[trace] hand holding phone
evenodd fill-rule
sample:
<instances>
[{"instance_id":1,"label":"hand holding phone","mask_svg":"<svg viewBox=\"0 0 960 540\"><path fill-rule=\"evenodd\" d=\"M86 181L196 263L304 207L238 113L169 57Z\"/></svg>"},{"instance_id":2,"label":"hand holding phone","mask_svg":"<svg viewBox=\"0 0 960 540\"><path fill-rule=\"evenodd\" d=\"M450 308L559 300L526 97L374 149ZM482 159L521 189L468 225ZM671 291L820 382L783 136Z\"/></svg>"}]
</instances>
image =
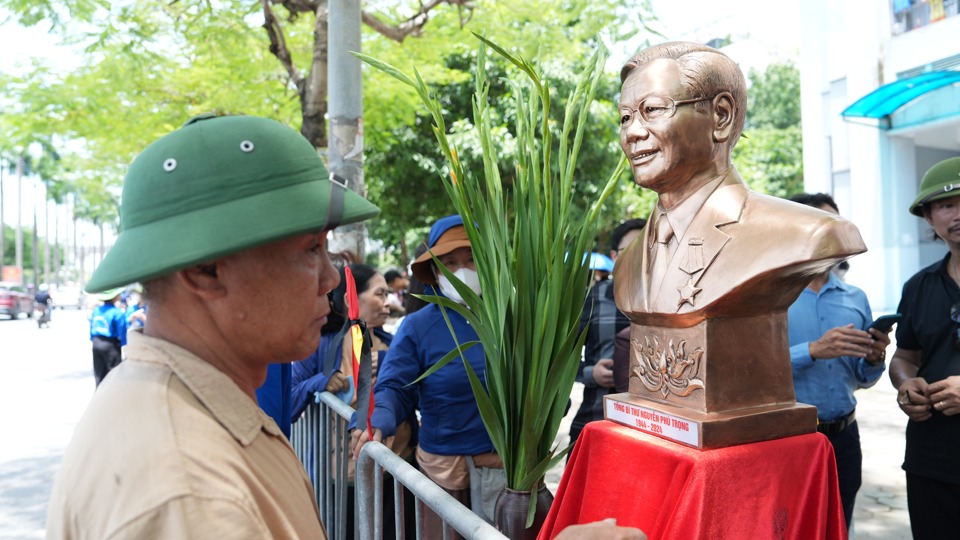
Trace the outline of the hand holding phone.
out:
<instances>
[{"instance_id":1,"label":"hand holding phone","mask_svg":"<svg viewBox=\"0 0 960 540\"><path fill-rule=\"evenodd\" d=\"M883 333L889 332L893 325L901 321L903 317L903 315L899 313L881 316L876 319L870 324L868 328L873 328Z\"/></svg>"}]
</instances>

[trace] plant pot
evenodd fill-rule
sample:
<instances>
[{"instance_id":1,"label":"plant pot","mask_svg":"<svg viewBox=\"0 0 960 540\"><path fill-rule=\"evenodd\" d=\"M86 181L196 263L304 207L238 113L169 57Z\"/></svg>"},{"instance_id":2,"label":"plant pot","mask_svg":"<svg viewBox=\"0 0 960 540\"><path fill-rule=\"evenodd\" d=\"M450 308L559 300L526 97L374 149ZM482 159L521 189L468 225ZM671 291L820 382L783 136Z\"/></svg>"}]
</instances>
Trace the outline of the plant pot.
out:
<instances>
[{"instance_id":1,"label":"plant pot","mask_svg":"<svg viewBox=\"0 0 960 540\"><path fill-rule=\"evenodd\" d=\"M533 524L529 529L525 527L532 491L516 491L505 487L497 499L494 514L494 521L497 528L500 532L512 540L535 540L538 535L548 513L554 497L544 484L537 492L536 510Z\"/></svg>"}]
</instances>

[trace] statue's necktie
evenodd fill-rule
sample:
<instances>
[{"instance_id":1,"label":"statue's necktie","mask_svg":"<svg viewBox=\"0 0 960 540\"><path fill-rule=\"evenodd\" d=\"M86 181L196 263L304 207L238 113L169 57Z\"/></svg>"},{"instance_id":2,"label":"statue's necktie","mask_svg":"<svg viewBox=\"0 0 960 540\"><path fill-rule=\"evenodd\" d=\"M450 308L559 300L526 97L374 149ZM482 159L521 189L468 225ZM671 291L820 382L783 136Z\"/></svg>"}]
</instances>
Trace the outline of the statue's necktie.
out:
<instances>
[{"instance_id":1,"label":"statue's necktie","mask_svg":"<svg viewBox=\"0 0 960 540\"><path fill-rule=\"evenodd\" d=\"M674 236L674 232L665 213L661 213L658 219L657 228L657 243L661 244L668 245Z\"/></svg>"},{"instance_id":2,"label":"statue's necktie","mask_svg":"<svg viewBox=\"0 0 960 540\"><path fill-rule=\"evenodd\" d=\"M673 254L675 242L674 239L675 234L665 213L661 212L657 218L656 229L656 241L652 247L650 273L650 291L654 299L655 299L663 281L664 276L668 270L668 266Z\"/></svg>"}]
</instances>

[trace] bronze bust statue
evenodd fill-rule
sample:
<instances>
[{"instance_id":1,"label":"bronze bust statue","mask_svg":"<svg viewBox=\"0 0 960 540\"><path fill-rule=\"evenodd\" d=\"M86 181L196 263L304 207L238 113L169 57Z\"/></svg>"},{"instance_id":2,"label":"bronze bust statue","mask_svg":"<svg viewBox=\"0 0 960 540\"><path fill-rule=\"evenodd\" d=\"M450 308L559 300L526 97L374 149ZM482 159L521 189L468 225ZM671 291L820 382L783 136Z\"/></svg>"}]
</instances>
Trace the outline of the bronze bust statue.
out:
<instances>
[{"instance_id":1,"label":"bronze bust statue","mask_svg":"<svg viewBox=\"0 0 960 540\"><path fill-rule=\"evenodd\" d=\"M638 185L658 192L659 200L641 236L619 256L614 272L616 305L631 319L631 358L630 401L699 422L699 447L714 447L816 431L816 409L795 403L787 343L786 310L812 278L842 260L866 250L856 226L838 216L751 191L732 164L731 153L743 129L746 112L746 84L741 70L730 58L715 49L695 43L673 42L642 49L621 70L620 141Z\"/></svg>"}]
</instances>

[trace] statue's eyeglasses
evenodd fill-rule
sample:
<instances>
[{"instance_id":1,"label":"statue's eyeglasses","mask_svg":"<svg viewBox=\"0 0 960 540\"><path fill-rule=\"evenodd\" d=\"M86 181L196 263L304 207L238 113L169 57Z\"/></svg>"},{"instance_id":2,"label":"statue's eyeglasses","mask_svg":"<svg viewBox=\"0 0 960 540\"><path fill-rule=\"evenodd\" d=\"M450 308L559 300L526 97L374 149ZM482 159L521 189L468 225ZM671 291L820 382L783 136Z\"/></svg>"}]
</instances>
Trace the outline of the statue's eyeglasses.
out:
<instances>
[{"instance_id":1,"label":"statue's eyeglasses","mask_svg":"<svg viewBox=\"0 0 960 540\"><path fill-rule=\"evenodd\" d=\"M675 100L668 97L650 96L643 100L636 111L645 125L646 124L673 117L676 112L677 107L685 105L713 99L708 97L703 97L681 100ZM628 124L631 119L631 115L622 113L620 120L621 126Z\"/></svg>"}]
</instances>

